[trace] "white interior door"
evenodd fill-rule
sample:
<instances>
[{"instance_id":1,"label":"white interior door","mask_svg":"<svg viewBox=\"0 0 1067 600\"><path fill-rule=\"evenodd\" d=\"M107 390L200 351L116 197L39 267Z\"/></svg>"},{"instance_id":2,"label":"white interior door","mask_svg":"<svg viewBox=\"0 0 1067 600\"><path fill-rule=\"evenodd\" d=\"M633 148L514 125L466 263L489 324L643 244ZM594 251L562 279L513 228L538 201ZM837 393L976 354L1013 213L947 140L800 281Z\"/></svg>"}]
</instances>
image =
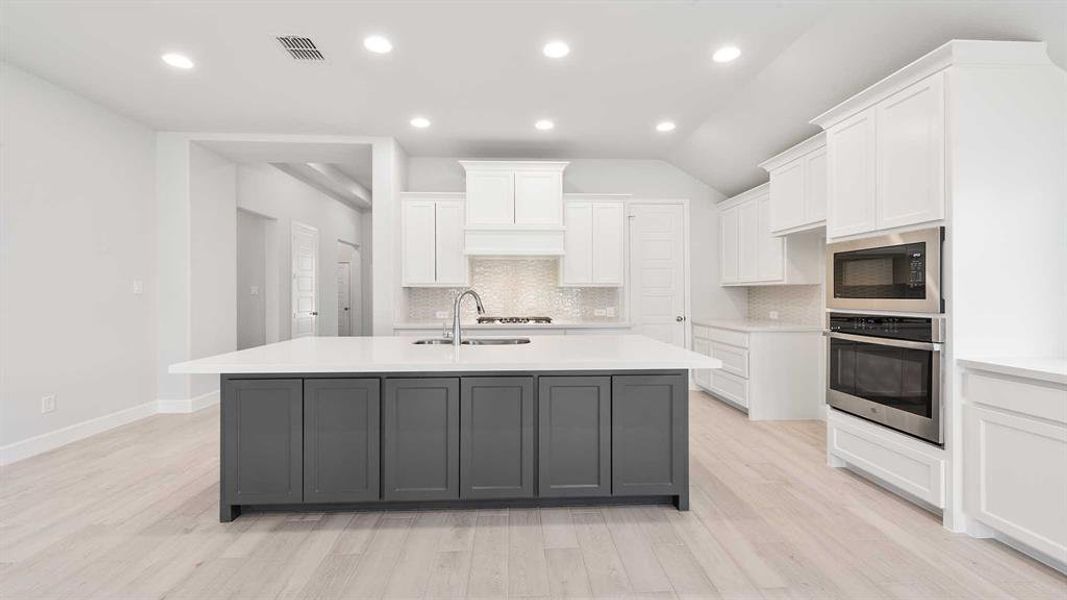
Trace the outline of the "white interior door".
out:
<instances>
[{"instance_id":1,"label":"white interior door","mask_svg":"<svg viewBox=\"0 0 1067 600\"><path fill-rule=\"evenodd\" d=\"M338 327L337 336L351 336L351 308L350 304L351 290L351 263L345 262L339 262L337 265L337 297L338 317L337 319Z\"/></svg>"},{"instance_id":2,"label":"white interior door","mask_svg":"<svg viewBox=\"0 0 1067 600\"><path fill-rule=\"evenodd\" d=\"M317 335L317 273L319 232L316 228L293 221L291 233L292 276L291 281L291 305L292 313L291 338Z\"/></svg>"},{"instance_id":3,"label":"white interior door","mask_svg":"<svg viewBox=\"0 0 1067 600\"><path fill-rule=\"evenodd\" d=\"M686 258L685 213L683 204L630 204L630 315L634 330L638 333L682 347L686 346Z\"/></svg>"}]
</instances>

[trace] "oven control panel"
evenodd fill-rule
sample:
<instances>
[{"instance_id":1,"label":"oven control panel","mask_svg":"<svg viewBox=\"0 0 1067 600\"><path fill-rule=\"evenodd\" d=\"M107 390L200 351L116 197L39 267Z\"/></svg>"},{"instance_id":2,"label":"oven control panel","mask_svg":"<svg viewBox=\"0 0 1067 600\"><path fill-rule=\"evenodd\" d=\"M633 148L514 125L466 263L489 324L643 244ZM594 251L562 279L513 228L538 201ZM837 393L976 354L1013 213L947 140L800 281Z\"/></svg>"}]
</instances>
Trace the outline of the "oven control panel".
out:
<instances>
[{"instance_id":1,"label":"oven control panel","mask_svg":"<svg viewBox=\"0 0 1067 600\"><path fill-rule=\"evenodd\" d=\"M930 342L941 342L941 318L842 313L829 313L829 328L830 332L896 339Z\"/></svg>"}]
</instances>

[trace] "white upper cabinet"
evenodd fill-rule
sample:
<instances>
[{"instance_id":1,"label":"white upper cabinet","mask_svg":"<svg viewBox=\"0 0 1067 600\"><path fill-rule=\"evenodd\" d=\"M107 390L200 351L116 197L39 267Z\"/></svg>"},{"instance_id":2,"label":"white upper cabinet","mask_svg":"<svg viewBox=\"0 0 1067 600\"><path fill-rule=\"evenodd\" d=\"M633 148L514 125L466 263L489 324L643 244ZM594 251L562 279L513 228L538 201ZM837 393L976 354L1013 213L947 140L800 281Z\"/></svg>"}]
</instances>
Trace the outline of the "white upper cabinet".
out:
<instances>
[{"instance_id":1,"label":"white upper cabinet","mask_svg":"<svg viewBox=\"0 0 1067 600\"><path fill-rule=\"evenodd\" d=\"M434 284L436 280L436 263L435 247L432 242L435 237L435 219L436 203L432 200L404 200L401 205L402 239L402 279L405 286L425 284Z\"/></svg>"},{"instance_id":2,"label":"white upper cabinet","mask_svg":"<svg viewBox=\"0 0 1067 600\"><path fill-rule=\"evenodd\" d=\"M435 241L435 253L436 281L437 285L447 285L466 286L469 282L469 260L464 251L463 229L464 225L464 200L438 200L436 204Z\"/></svg>"},{"instance_id":3,"label":"white upper cabinet","mask_svg":"<svg viewBox=\"0 0 1067 600\"><path fill-rule=\"evenodd\" d=\"M838 238L941 220L945 215L946 146L945 74L937 72L900 89L884 91L873 104L847 112L845 108L836 108L812 122L826 126L828 193L827 234L828 238Z\"/></svg>"},{"instance_id":4,"label":"white upper cabinet","mask_svg":"<svg viewBox=\"0 0 1067 600\"><path fill-rule=\"evenodd\" d=\"M757 237L757 279L763 281L784 281L784 245L785 239L772 235L770 224L770 209L771 201L769 197L765 196L756 201L758 230Z\"/></svg>"},{"instance_id":5,"label":"white upper cabinet","mask_svg":"<svg viewBox=\"0 0 1067 600\"><path fill-rule=\"evenodd\" d=\"M562 174L568 163L543 161L459 161L466 172L466 229L464 237L464 252L469 255L525 256L534 255L559 255L564 252Z\"/></svg>"},{"instance_id":6,"label":"white upper cabinet","mask_svg":"<svg viewBox=\"0 0 1067 600\"><path fill-rule=\"evenodd\" d=\"M542 171L538 170L523 170L514 172L514 222L519 225L560 225L562 221L562 172L557 170Z\"/></svg>"},{"instance_id":7,"label":"white upper cabinet","mask_svg":"<svg viewBox=\"0 0 1067 600\"><path fill-rule=\"evenodd\" d=\"M514 184L514 175L511 171L488 170L467 171L466 181L467 213L467 225L477 226L482 225L512 225L515 219Z\"/></svg>"},{"instance_id":8,"label":"white upper cabinet","mask_svg":"<svg viewBox=\"0 0 1067 600\"><path fill-rule=\"evenodd\" d=\"M721 285L757 285L816 284L820 282L823 265L821 260L822 238L815 231L784 237L775 236L771 231L773 201L769 192L768 183L724 201L720 206L720 253L722 262L720 281Z\"/></svg>"},{"instance_id":9,"label":"white upper cabinet","mask_svg":"<svg viewBox=\"0 0 1067 600\"><path fill-rule=\"evenodd\" d=\"M937 74L906 88L877 105L877 188L878 228L883 229L937 220L944 218L945 192L945 115L943 85L943 74Z\"/></svg>"},{"instance_id":10,"label":"white upper cabinet","mask_svg":"<svg viewBox=\"0 0 1067 600\"><path fill-rule=\"evenodd\" d=\"M448 193L404 193L401 197L401 255L402 285L406 287L461 287L469 284L469 262L463 247L464 202L462 194Z\"/></svg>"},{"instance_id":11,"label":"white upper cabinet","mask_svg":"<svg viewBox=\"0 0 1067 600\"><path fill-rule=\"evenodd\" d=\"M735 206L730 208L723 209L720 214L720 221L721 267L720 280L722 284L735 284L739 282L739 207Z\"/></svg>"},{"instance_id":12,"label":"white upper cabinet","mask_svg":"<svg viewBox=\"0 0 1067 600\"><path fill-rule=\"evenodd\" d=\"M564 255L561 259L560 286L580 287L620 287L624 282L625 230L625 199L629 196L612 194L572 194L565 198L565 234Z\"/></svg>"},{"instance_id":13,"label":"white upper cabinet","mask_svg":"<svg viewBox=\"0 0 1067 600\"><path fill-rule=\"evenodd\" d=\"M769 222L770 231L777 236L818 228L825 224L827 168L825 157L825 134L821 133L764 162L760 166L769 172L770 178L770 199Z\"/></svg>"},{"instance_id":14,"label":"white upper cabinet","mask_svg":"<svg viewBox=\"0 0 1067 600\"><path fill-rule=\"evenodd\" d=\"M805 215L806 219L815 224L825 224L827 211L828 193L827 152L824 144L823 147L807 155L804 159L806 163L806 172Z\"/></svg>"},{"instance_id":15,"label":"white upper cabinet","mask_svg":"<svg viewBox=\"0 0 1067 600\"><path fill-rule=\"evenodd\" d=\"M827 236L831 238L863 233L877 229L876 197L876 129L875 110L871 108L859 113L831 128L827 133L828 189Z\"/></svg>"},{"instance_id":16,"label":"white upper cabinet","mask_svg":"<svg viewBox=\"0 0 1067 600\"><path fill-rule=\"evenodd\" d=\"M740 281L745 282L757 281L759 272L758 263L758 253L760 242L758 215L758 201L749 201L740 205L738 222L739 258L738 276Z\"/></svg>"}]
</instances>

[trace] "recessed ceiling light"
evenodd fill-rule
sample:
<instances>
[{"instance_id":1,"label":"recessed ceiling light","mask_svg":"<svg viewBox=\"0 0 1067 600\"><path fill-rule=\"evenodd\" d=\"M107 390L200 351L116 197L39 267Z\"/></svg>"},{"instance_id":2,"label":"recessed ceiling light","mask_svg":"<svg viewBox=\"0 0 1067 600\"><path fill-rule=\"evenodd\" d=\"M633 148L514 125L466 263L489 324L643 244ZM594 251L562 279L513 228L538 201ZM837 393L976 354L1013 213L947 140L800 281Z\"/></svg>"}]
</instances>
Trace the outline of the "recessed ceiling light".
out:
<instances>
[{"instance_id":1,"label":"recessed ceiling light","mask_svg":"<svg viewBox=\"0 0 1067 600\"><path fill-rule=\"evenodd\" d=\"M713 54L712 58L715 62L722 63L730 62L736 59L740 56L741 52L736 46L726 46L719 49Z\"/></svg>"},{"instance_id":2,"label":"recessed ceiling light","mask_svg":"<svg viewBox=\"0 0 1067 600\"><path fill-rule=\"evenodd\" d=\"M657 124L655 128L659 132L668 132L672 131L676 128L676 124L672 121L662 121Z\"/></svg>"},{"instance_id":3,"label":"recessed ceiling light","mask_svg":"<svg viewBox=\"0 0 1067 600\"><path fill-rule=\"evenodd\" d=\"M195 65L193 61L188 57L182 54L176 53L166 53L161 56L161 59L167 64L172 67L185 70L192 69Z\"/></svg>"},{"instance_id":4,"label":"recessed ceiling light","mask_svg":"<svg viewBox=\"0 0 1067 600\"><path fill-rule=\"evenodd\" d=\"M363 44L368 51L379 54L385 54L389 53L393 50L393 46L389 39L380 35L373 35L364 39Z\"/></svg>"},{"instance_id":5,"label":"recessed ceiling light","mask_svg":"<svg viewBox=\"0 0 1067 600\"><path fill-rule=\"evenodd\" d=\"M411 118L410 123L413 127L420 128L426 128L430 126L431 122L428 118L419 116Z\"/></svg>"},{"instance_id":6,"label":"recessed ceiling light","mask_svg":"<svg viewBox=\"0 0 1067 600\"><path fill-rule=\"evenodd\" d=\"M547 119L543 119L537 121L534 125L536 129L544 131L552 130L555 126L553 121Z\"/></svg>"},{"instance_id":7,"label":"recessed ceiling light","mask_svg":"<svg viewBox=\"0 0 1067 600\"><path fill-rule=\"evenodd\" d=\"M543 48L543 53L546 57L553 58L562 58L568 55L570 51L570 47L566 42L555 40L556 41L551 41L545 44Z\"/></svg>"}]
</instances>

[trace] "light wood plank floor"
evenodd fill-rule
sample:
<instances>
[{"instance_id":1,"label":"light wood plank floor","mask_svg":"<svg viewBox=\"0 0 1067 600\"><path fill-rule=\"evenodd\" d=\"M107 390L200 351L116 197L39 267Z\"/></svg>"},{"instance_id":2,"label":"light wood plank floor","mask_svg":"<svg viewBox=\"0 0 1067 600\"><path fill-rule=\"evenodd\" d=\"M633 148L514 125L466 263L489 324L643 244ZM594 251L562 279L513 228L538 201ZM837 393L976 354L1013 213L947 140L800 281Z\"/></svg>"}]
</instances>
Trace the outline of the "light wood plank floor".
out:
<instances>
[{"instance_id":1,"label":"light wood plank floor","mask_svg":"<svg viewBox=\"0 0 1067 600\"><path fill-rule=\"evenodd\" d=\"M643 507L465 511L246 515L229 524L217 523L218 409L190 415L160 415L3 469L0 497L0 598L415 598L420 597L895 598L1066 598L1067 578L998 543L946 532L937 518L855 476L824 465L824 426L818 422L751 423L737 412L700 393L691 394L692 512L680 513L669 507Z\"/></svg>"}]
</instances>

